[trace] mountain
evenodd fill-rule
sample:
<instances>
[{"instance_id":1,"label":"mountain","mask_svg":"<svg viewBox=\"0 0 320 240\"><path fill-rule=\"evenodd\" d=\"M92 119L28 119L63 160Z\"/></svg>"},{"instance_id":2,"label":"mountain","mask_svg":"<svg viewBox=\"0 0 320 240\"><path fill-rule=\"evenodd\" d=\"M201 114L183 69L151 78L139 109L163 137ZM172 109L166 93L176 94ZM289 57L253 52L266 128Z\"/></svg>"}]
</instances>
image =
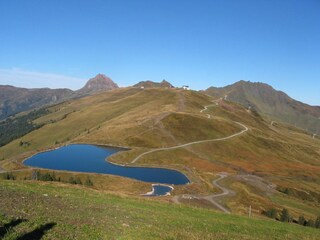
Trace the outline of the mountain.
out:
<instances>
[{"instance_id":1,"label":"mountain","mask_svg":"<svg viewBox=\"0 0 320 240\"><path fill-rule=\"evenodd\" d=\"M254 109L271 120L285 122L297 127L304 129L312 133L320 134L320 106L311 106L295 100L290 97L282 91L277 91L270 86L264 83L244 81L243 80L222 88L211 87L204 91L206 94L220 98L224 98L227 100L238 103L248 108Z\"/></svg>"},{"instance_id":2,"label":"mountain","mask_svg":"<svg viewBox=\"0 0 320 240\"><path fill-rule=\"evenodd\" d=\"M20 88L6 85L0 85L0 119L3 119L16 113L20 112L39 107L45 105L50 104L54 104L60 102L69 98L73 91L66 89L51 89L47 88L33 89Z\"/></svg>"},{"instance_id":3,"label":"mountain","mask_svg":"<svg viewBox=\"0 0 320 240\"><path fill-rule=\"evenodd\" d=\"M102 74L98 74L98 75L91 79L86 83L84 87L76 91L73 91L69 89L54 89L44 88L32 89L20 88L12 86L4 85L0 85L0 120L8 117L14 114L25 111L44 106L45 105L50 105L54 104L70 99L77 98L96 93L113 89L118 88L118 85L114 83L111 79Z\"/></svg>"},{"instance_id":4,"label":"mountain","mask_svg":"<svg viewBox=\"0 0 320 240\"><path fill-rule=\"evenodd\" d=\"M89 79L89 80L85 85L84 87L76 91L75 94L79 96L87 95L104 91L114 90L113 89L119 88L117 84L115 83L108 77L103 74L98 74L93 78Z\"/></svg>"},{"instance_id":5,"label":"mountain","mask_svg":"<svg viewBox=\"0 0 320 240\"><path fill-rule=\"evenodd\" d=\"M141 239L151 232L160 233L159 239L166 237L174 239L178 236L187 239L184 226L196 226L199 235L195 235L195 230L191 229L193 239L210 239L215 237L210 222L217 218L227 220L216 228L221 239L221 229L229 229L231 219L239 219L233 224L238 226L242 219L234 214L247 216L250 208L253 217L247 220L258 225L242 232L245 239L258 226L263 230L264 214L274 209L278 218L283 208L287 209L295 222L301 216L314 221L320 213L320 164L319 137L313 138L304 131L281 123L272 125L256 111L249 111L239 104L195 91L185 91L181 89L153 88L145 89L129 87L116 89L74 99L15 116L0 123L0 139L5 135L8 140L0 149L0 199L0 211L9 216L18 216L39 223L39 217L44 221L58 223L52 238L61 238L66 228L60 228L63 223L72 224L66 230L73 229L70 238L76 236L80 239L102 238L96 227L119 237L119 232L109 231L120 226L129 231L124 231L124 238L130 238L130 234L136 234L133 238ZM190 179L190 183L185 185L175 185L171 196L144 199L140 194L150 191L150 184L128 178L110 175L53 170L38 169L44 177L54 176L57 181L43 182L30 179L34 176L34 169L23 165L24 160L39 152L55 149L68 144L93 144L103 146L126 147L125 151L109 156L107 160L119 165L167 168L183 172ZM180 230L172 235L163 235L162 229L152 229L152 226L163 226L168 222L178 222ZM212 208L217 211L215 196L220 195L218 202L233 213L229 215L199 208ZM282 224L279 231L287 233L284 229L289 226L305 234L303 227L288 223ZM239 227L230 237L223 232L225 239L239 239ZM92 180L94 190L80 185L88 179ZM118 217L113 221L96 221L107 215ZM84 217L91 219L90 226L94 229L88 232L88 223L80 220ZM278 221L266 221L273 226L267 229L275 229ZM52 205L49 216L42 211ZM149 218L151 228L142 227ZM144 233L131 232L140 229L149 231ZM94 234L89 236L77 235L82 229L84 234ZM181 220L190 216L181 228ZM18 197L24 201L11 202ZM205 231L210 231L209 235L200 235ZM61 215L61 209L69 213ZM138 213L141 221L135 221ZM36 208L25 212L30 206ZM8 177L19 181L8 181ZM154 215L155 207L160 210ZM75 178L79 184L73 185ZM191 209L187 205L197 206ZM183 215L174 214L183 211ZM21 131L28 126L28 131ZM228 192L227 197L221 196ZM207 219L204 226L203 219Z\"/></svg>"},{"instance_id":6,"label":"mountain","mask_svg":"<svg viewBox=\"0 0 320 240\"><path fill-rule=\"evenodd\" d=\"M174 86L170 83L165 80L164 80L161 82L155 82L148 80L146 81L142 81L134 85L133 86L133 87L146 88L174 88Z\"/></svg>"}]
</instances>

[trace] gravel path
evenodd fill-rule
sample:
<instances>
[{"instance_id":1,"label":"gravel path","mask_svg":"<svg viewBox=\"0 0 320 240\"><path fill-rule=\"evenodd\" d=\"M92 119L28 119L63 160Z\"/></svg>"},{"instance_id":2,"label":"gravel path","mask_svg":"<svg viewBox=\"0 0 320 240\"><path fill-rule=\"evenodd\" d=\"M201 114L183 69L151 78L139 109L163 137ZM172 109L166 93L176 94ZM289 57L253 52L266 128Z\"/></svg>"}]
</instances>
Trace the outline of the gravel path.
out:
<instances>
[{"instance_id":1,"label":"gravel path","mask_svg":"<svg viewBox=\"0 0 320 240\"><path fill-rule=\"evenodd\" d=\"M231 190L224 187L219 184L219 180L220 181L229 175L226 173L218 173L219 178L216 179L211 183L216 187L218 188L223 192L206 196L183 195L179 195L175 196L171 199L174 203L179 204L181 203L181 199L201 199L209 201L212 204L220 210L225 213L230 214L231 212L226 208L220 204L217 200L217 199L228 196L233 196L235 193Z\"/></svg>"},{"instance_id":2,"label":"gravel path","mask_svg":"<svg viewBox=\"0 0 320 240\"><path fill-rule=\"evenodd\" d=\"M220 173L216 174L219 175L219 178L218 178L211 183L222 191L222 193L215 194L203 197L202 198L209 201L210 202L222 211L226 213L230 214L230 211L224 207L219 203L214 199L216 199L224 196L224 197L228 195L233 195L234 193L234 192L220 185L218 182L228 176L227 175L226 173Z\"/></svg>"}]
</instances>

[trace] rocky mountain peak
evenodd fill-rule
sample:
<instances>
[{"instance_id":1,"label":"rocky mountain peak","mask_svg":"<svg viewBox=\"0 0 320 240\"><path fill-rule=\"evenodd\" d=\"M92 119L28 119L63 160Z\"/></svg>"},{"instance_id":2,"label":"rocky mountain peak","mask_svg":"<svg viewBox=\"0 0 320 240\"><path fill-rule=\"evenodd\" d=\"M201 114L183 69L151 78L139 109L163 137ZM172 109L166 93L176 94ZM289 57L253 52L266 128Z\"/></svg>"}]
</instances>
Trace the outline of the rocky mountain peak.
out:
<instances>
[{"instance_id":1,"label":"rocky mountain peak","mask_svg":"<svg viewBox=\"0 0 320 240\"><path fill-rule=\"evenodd\" d=\"M77 96L81 96L95 93L99 92L112 90L118 88L119 88L117 84L113 82L110 78L103 74L98 73L95 77L94 77L88 80L84 87L76 91L75 94Z\"/></svg>"},{"instance_id":2,"label":"rocky mountain peak","mask_svg":"<svg viewBox=\"0 0 320 240\"><path fill-rule=\"evenodd\" d=\"M118 86L118 85L111 80L110 78L103 74L98 73L94 78L89 79L89 80L86 84L81 90L86 90L90 92L96 91L111 90L119 87Z\"/></svg>"}]
</instances>

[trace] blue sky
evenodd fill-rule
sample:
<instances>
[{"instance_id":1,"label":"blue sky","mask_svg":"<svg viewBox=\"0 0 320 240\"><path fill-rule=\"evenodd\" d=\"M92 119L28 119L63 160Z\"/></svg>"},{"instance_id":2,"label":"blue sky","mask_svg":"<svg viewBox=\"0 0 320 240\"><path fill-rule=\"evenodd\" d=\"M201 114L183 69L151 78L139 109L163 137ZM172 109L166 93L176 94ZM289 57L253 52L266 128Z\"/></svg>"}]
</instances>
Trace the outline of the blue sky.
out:
<instances>
[{"instance_id":1,"label":"blue sky","mask_svg":"<svg viewBox=\"0 0 320 240\"><path fill-rule=\"evenodd\" d=\"M312 105L320 105L320 0L314 0L147 0L79 0L75 1L55 0L1 0L0 8L0 84L5 84L28 87L66 87L77 90L90 78L99 73L105 73L121 86L128 86L140 81L149 79L156 81L167 80L176 86L187 84L194 89L205 89L210 86L224 86L242 79L251 81L268 83L278 90L284 91L294 98Z\"/></svg>"}]
</instances>

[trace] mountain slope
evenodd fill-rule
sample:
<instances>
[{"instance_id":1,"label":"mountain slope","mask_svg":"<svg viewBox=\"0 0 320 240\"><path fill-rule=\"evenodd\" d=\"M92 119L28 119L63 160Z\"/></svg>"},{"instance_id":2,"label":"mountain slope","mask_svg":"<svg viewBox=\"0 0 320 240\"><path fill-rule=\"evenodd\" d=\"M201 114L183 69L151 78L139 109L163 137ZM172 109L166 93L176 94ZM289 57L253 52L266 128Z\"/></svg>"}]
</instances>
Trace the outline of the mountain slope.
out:
<instances>
[{"instance_id":1,"label":"mountain slope","mask_svg":"<svg viewBox=\"0 0 320 240\"><path fill-rule=\"evenodd\" d=\"M237 193L236 197L228 198L225 203L232 213L246 214L250 203L254 213L259 214L272 206L276 208L287 207L296 218L301 214L311 217L319 213L320 195L320 162L319 139L314 139L303 131L279 123L272 126L258 114L230 101L215 100L199 92L157 88L148 89L132 88L121 88L66 102L47 108L45 114L32 121L41 127L15 140L0 148L1 157L0 166L5 169L16 169L24 167L18 162L39 151L54 148L71 143L86 143L129 147L130 151L124 151L111 157L112 161L121 164L156 166L174 168L187 174L192 183L185 186L175 186L175 194L207 195L217 191L211 183L218 172L227 172L231 175L226 180L228 187ZM268 186L278 185L279 190L287 189L291 195L275 194L275 189L264 188L259 185L254 185L244 177L241 181L236 177L240 174L250 176L260 176ZM137 161L132 163L136 157L152 149L169 149L144 155ZM202 140L208 141L177 148L172 147ZM228 138L244 130L237 122L245 125L249 130L234 137ZM196 198L187 202L193 204L207 205Z\"/></svg>"},{"instance_id":2,"label":"mountain slope","mask_svg":"<svg viewBox=\"0 0 320 240\"><path fill-rule=\"evenodd\" d=\"M102 74L98 74L97 76L89 80L84 87L76 91L73 91L69 89L51 89L47 88L33 89L19 88L11 86L3 85L5 86L0 85L0 120L4 119L14 114L47 105L51 105L70 99L77 98L96 93L111 90L119 87L111 79Z\"/></svg>"},{"instance_id":3,"label":"mountain slope","mask_svg":"<svg viewBox=\"0 0 320 240\"><path fill-rule=\"evenodd\" d=\"M68 89L50 89L48 88L36 89L16 88L18 87L9 86L3 85L5 86L0 86L0 120L19 112L25 111L31 109L39 107L44 105L57 103L69 98L72 93L72 91Z\"/></svg>"},{"instance_id":4,"label":"mountain slope","mask_svg":"<svg viewBox=\"0 0 320 240\"><path fill-rule=\"evenodd\" d=\"M320 106L311 106L295 100L291 98L283 92L277 91L267 84L261 83L255 83L243 81L240 81L236 83L225 87L219 88L211 87L206 90L205 93L215 97L226 97L227 100L239 103L246 107L250 106L265 116L276 121L282 121L301 128L305 129L309 132L319 134L320 132Z\"/></svg>"}]
</instances>

